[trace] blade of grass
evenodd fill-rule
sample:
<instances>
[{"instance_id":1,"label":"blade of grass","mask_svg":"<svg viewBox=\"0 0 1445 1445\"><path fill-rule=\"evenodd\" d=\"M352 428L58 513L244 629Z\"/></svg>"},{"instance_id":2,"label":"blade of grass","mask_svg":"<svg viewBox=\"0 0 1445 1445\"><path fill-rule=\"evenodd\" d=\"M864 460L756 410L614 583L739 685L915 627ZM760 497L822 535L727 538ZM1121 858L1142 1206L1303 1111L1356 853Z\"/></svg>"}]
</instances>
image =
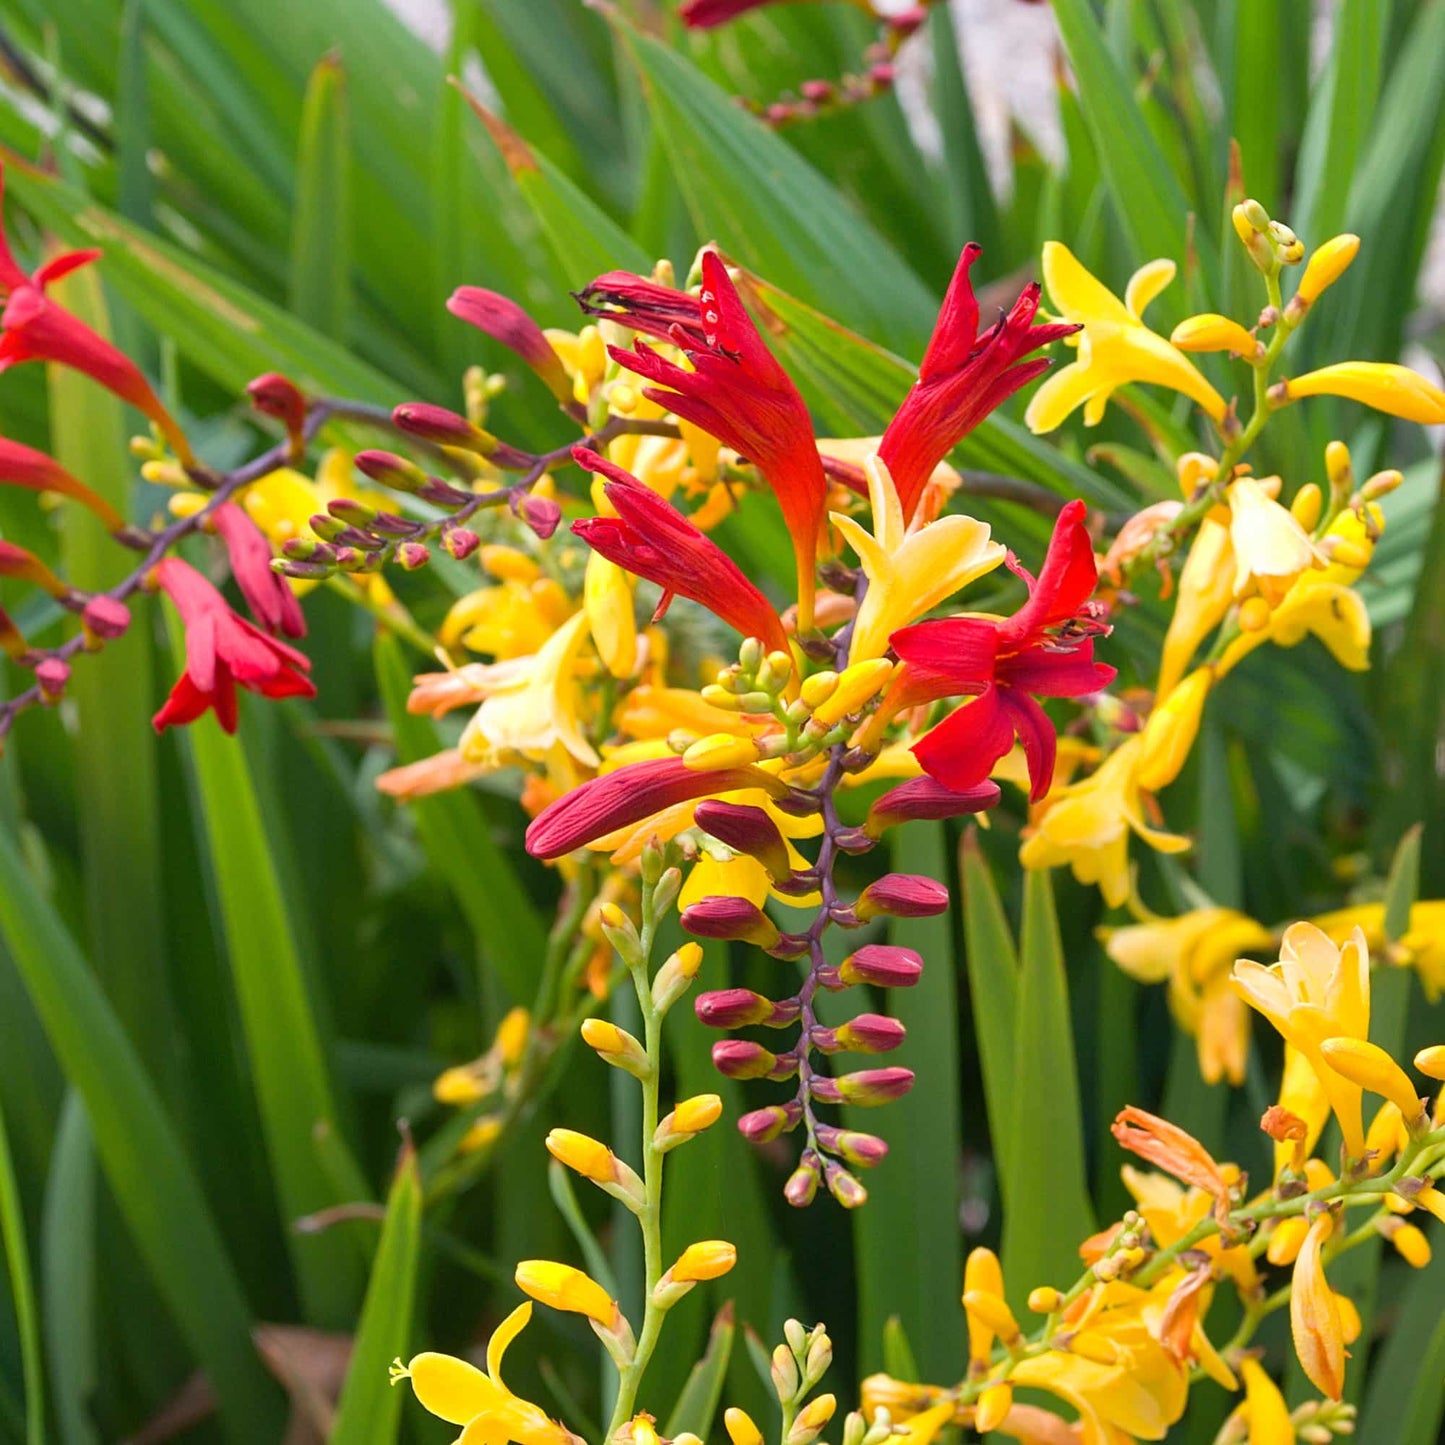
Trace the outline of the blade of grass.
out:
<instances>
[{"instance_id":1,"label":"blade of grass","mask_svg":"<svg viewBox=\"0 0 1445 1445\"><path fill-rule=\"evenodd\" d=\"M149 1270L214 1390L224 1430L237 1443L281 1437L280 1395L251 1350L249 1311L198 1180L130 1041L71 938L25 866L10 836L0 831L0 926L67 1076L85 1102L105 1174Z\"/></svg>"},{"instance_id":2,"label":"blade of grass","mask_svg":"<svg viewBox=\"0 0 1445 1445\"><path fill-rule=\"evenodd\" d=\"M25 1396L26 1445L45 1445L45 1392L40 1339L40 1326L19 1187L10 1150L4 1112L0 1109L0 1240L3 1244L12 1302L20 1345Z\"/></svg>"},{"instance_id":3,"label":"blade of grass","mask_svg":"<svg viewBox=\"0 0 1445 1445\"><path fill-rule=\"evenodd\" d=\"M706 1349L690 1373L665 1426L665 1437L671 1439L688 1431L704 1440L709 1437L716 1414L731 1357L736 1330L732 1304L728 1303L719 1311L712 1324Z\"/></svg>"},{"instance_id":4,"label":"blade of grass","mask_svg":"<svg viewBox=\"0 0 1445 1445\"><path fill-rule=\"evenodd\" d=\"M316 64L307 85L302 113L296 173L296 195L292 222L290 268L290 311L321 335L344 344L351 302L351 149L347 76L338 55L329 54Z\"/></svg>"}]
</instances>

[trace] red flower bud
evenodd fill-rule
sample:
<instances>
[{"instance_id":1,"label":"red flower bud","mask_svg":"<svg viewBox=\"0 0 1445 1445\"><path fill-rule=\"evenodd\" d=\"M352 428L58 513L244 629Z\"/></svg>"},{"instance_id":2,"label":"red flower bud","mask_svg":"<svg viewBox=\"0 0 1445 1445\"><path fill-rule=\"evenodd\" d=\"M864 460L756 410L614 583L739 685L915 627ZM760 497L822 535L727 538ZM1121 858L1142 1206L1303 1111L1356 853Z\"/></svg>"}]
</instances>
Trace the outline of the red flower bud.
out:
<instances>
[{"instance_id":1,"label":"red flower bud","mask_svg":"<svg viewBox=\"0 0 1445 1445\"><path fill-rule=\"evenodd\" d=\"M811 1095L821 1103L849 1103L864 1107L878 1106L901 1097L911 1090L915 1077L913 1070L901 1067L890 1067L861 1071L831 1079L819 1077L811 1085Z\"/></svg>"},{"instance_id":2,"label":"red flower bud","mask_svg":"<svg viewBox=\"0 0 1445 1445\"><path fill-rule=\"evenodd\" d=\"M303 431L307 415L307 403L304 396L294 383L281 374L273 372L258 377L247 384L246 391L255 409L262 414L280 420L285 427L293 456L299 457L304 443Z\"/></svg>"},{"instance_id":3,"label":"red flower bud","mask_svg":"<svg viewBox=\"0 0 1445 1445\"><path fill-rule=\"evenodd\" d=\"M513 505L514 514L541 540L547 540L555 533L562 517L561 507L554 499L533 493L514 496Z\"/></svg>"},{"instance_id":4,"label":"red flower bud","mask_svg":"<svg viewBox=\"0 0 1445 1445\"><path fill-rule=\"evenodd\" d=\"M737 1079L767 1078L777 1081L792 1077L796 1073L797 1061L790 1054L776 1055L752 1041L729 1039L714 1043L712 1050L713 1065L726 1077Z\"/></svg>"},{"instance_id":5,"label":"red flower bud","mask_svg":"<svg viewBox=\"0 0 1445 1445\"><path fill-rule=\"evenodd\" d=\"M124 634L131 621L130 611L124 604L105 594L100 594L89 599L82 610L82 624L99 639L111 640Z\"/></svg>"},{"instance_id":6,"label":"red flower bud","mask_svg":"<svg viewBox=\"0 0 1445 1445\"><path fill-rule=\"evenodd\" d=\"M807 1207L814 1199L819 1185L821 1161L815 1151L809 1150L804 1152L797 1167L786 1183L783 1193L788 1203L797 1208Z\"/></svg>"},{"instance_id":7,"label":"red flower bud","mask_svg":"<svg viewBox=\"0 0 1445 1445\"><path fill-rule=\"evenodd\" d=\"M414 542L404 542L398 546L396 553L397 559L405 570L414 571L426 566L430 560L430 551L425 545Z\"/></svg>"},{"instance_id":8,"label":"red flower bud","mask_svg":"<svg viewBox=\"0 0 1445 1445\"><path fill-rule=\"evenodd\" d=\"M945 912L948 906L949 896L945 886L926 875L889 874L869 885L860 896L854 910L859 922L881 915L900 917L929 917Z\"/></svg>"},{"instance_id":9,"label":"red flower bud","mask_svg":"<svg viewBox=\"0 0 1445 1445\"><path fill-rule=\"evenodd\" d=\"M465 527L451 527L443 531L441 539L443 548L454 560L463 561L473 554L480 545L480 536L475 532Z\"/></svg>"},{"instance_id":10,"label":"red flower bud","mask_svg":"<svg viewBox=\"0 0 1445 1445\"><path fill-rule=\"evenodd\" d=\"M354 459L355 467L370 479L397 490L408 492L416 492L426 485L428 478L426 473L412 462L391 452L375 449L358 452Z\"/></svg>"},{"instance_id":11,"label":"red flower bud","mask_svg":"<svg viewBox=\"0 0 1445 1445\"><path fill-rule=\"evenodd\" d=\"M680 920L684 929L697 936L717 939L746 941L766 949L779 942L781 935L775 924L755 905L748 900L727 895L714 895L702 899L683 910Z\"/></svg>"},{"instance_id":12,"label":"red flower bud","mask_svg":"<svg viewBox=\"0 0 1445 1445\"><path fill-rule=\"evenodd\" d=\"M801 1010L797 998L775 1002L750 990L739 988L703 992L695 1001L695 1011L699 1020L707 1026L728 1029L754 1025L781 1027L796 1021Z\"/></svg>"},{"instance_id":13,"label":"red flower bud","mask_svg":"<svg viewBox=\"0 0 1445 1445\"><path fill-rule=\"evenodd\" d=\"M41 660L34 669L36 680L40 690L42 701L47 704L58 702L62 697L71 672L69 664L61 658L51 656Z\"/></svg>"},{"instance_id":14,"label":"red flower bud","mask_svg":"<svg viewBox=\"0 0 1445 1445\"><path fill-rule=\"evenodd\" d=\"M442 407L420 402L412 402L397 406L392 412L392 421L401 431L441 445L470 450L487 455L496 440L464 416Z\"/></svg>"},{"instance_id":15,"label":"red flower bud","mask_svg":"<svg viewBox=\"0 0 1445 1445\"><path fill-rule=\"evenodd\" d=\"M795 1128L802 1118L802 1107L796 1100L790 1100L786 1104L769 1106L752 1111L739 1118L737 1128L751 1143L758 1144L768 1142Z\"/></svg>"},{"instance_id":16,"label":"red flower bud","mask_svg":"<svg viewBox=\"0 0 1445 1445\"><path fill-rule=\"evenodd\" d=\"M962 792L951 789L925 775L908 781L887 791L876 800L869 811L864 830L875 839L889 828L911 820L940 820L983 811L996 805L1000 796L999 786L990 779Z\"/></svg>"},{"instance_id":17,"label":"red flower bud","mask_svg":"<svg viewBox=\"0 0 1445 1445\"><path fill-rule=\"evenodd\" d=\"M821 1146L856 1167L867 1168L875 1166L886 1157L890 1146L883 1139L865 1132L839 1129L831 1125L819 1124L816 1131L818 1140Z\"/></svg>"},{"instance_id":18,"label":"red flower bud","mask_svg":"<svg viewBox=\"0 0 1445 1445\"><path fill-rule=\"evenodd\" d=\"M825 1053L841 1052L878 1053L890 1051L902 1043L906 1033L904 1026L897 1020L878 1014L866 1013L835 1029L818 1028L813 1031L811 1037L814 1047Z\"/></svg>"},{"instance_id":19,"label":"red flower bud","mask_svg":"<svg viewBox=\"0 0 1445 1445\"><path fill-rule=\"evenodd\" d=\"M763 809L755 806L723 802L715 799L704 799L695 809L694 822L706 832L737 852L753 857L763 865L775 882L791 877L792 867L786 842L777 826Z\"/></svg>"},{"instance_id":20,"label":"red flower bud","mask_svg":"<svg viewBox=\"0 0 1445 1445\"><path fill-rule=\"evenodd\" d=\"M461 286L455 291L447 303L447 309L454 315L478 328L514 352L540 377L561 403L566 404L572 400L572 387L561 360L538 325L522 307L505 296L476 286Z\"/></svg>"},{"instance_id":21,"label":"red flower bud","mask_svg":"<svg viewBox=\"0 0 1445 1445\"><path fill-rule=\"evenodd\" d=\"M890 988L911 987L917 983L923 968L922 958L913 950L898 945L869 944L855 951L838 966L832 987L836 988L861 983Z\"/></svg>"}]
</instances>

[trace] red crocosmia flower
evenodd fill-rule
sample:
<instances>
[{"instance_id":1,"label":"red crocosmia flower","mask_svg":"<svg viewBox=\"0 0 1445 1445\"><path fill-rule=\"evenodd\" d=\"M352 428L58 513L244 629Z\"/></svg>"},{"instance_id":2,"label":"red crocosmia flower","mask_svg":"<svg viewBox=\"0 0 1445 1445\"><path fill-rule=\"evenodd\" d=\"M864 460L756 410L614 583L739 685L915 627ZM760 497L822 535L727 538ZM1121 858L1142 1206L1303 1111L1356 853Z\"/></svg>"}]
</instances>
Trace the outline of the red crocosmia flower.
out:
<instances>
[{"instance_id":1,"label":"red crocosmia flower","mask_svg":"<svg viewBox=\"0 0 1445 1445\"><path fill-rule=\"evenodd\" d=\"M626 271L612 271L599 276L582 292L573 294L586 315L613 320L637 332L666 341L699 348L707 345L700 299L688 293Z\"/></svg>"},{"instance_id":2,"label":"red crocosmia flower","mask_svg":"<svg viewBox=\"0 0 1445 1445\"><path fill-rule=\"evenodd\" d=\"M614 360L660 386L645 388L645 395L713 436L756 465L777 496L791 535L797 560L800 627L811 628L817 546L826 506L827 485L806 406L792 381L768 349L746 311L721 257L709 250L701 256L702 288L697 301L636 277L630 291L620 287L617 276L604 277L584 295L613 300L621 308L606 314L621 324L666 338L685 352L693 369L685 369L638 341L634 349L608 348Z\"/></svg>"},{"instance_id":3,"label":"red crocosmia flower","mask_svg":"<svg viewBox=\"0 0 1445 1445\"><path fill-rule=\"evenodd\" d=\"M272 551L264 536L239 505L226 502L211 515L216 531L226 546L232 573L253 615L269 632L295 638L305 636L306 628L301 607L287 580L271 569Z\"/></svg>"},{"instance_id":4,"label":"red crocosmia flower","mask_svg":"<svg viewBox=\"0 0 1445 1445\"><path fill-rule=\"evenodd\" d=\"M690 769L680 756L634 763L588 781L547 807L528 827L525 839L528 852L544 860L554 859L683 801L761 787L777 797L790 791L775 775L750 765L714 770Z\"/></svg>"},{"instance_id":5,"label":"red crocosmia flower","mask_svg":"<svg viewBox=\"0 0 1445 1445\"><path fill-rule=\"evenodd\" d=\"M110 532L120 531L125 525L122 518L111 504L70 473L50 455L0 436L0 484L14 485L36 492L53 492L67 496L89 508Z\"/></svg>"},{"instance_id":6,"label":"red crocosmia flower","mask_svg":"<svg viewBox=\"0 0 1445 1445\"><path fill-rule=\"evenodd\" d=\"M46 262L30 277L19 267L0 230L0 295L5 301L0 317L0 372L30 360L50 361L83 372L152 419L163 431L185 465L194 460L184 434L149 385L138 367L114 346L45 295L45 287L98 258L102 252L94 249L63 253ZM3 167L0 167L0 201L3 201Z\"/></svg>"},{"instance_id":7,"label":"red crocosmia flower","mask_svg":"<svg viewBox=\"0 0 1445 1445\"><path fill-rule=\"evenodd\" d=\"M777 2L777 0L685 0L678 12L685 25L694 29L708 29L724 24L741 15Z\"/></svg>"},{"instance_id":8,"label":"red crocosmia flower","mask_svg":"<svg viewBox=\"0 0 1445 1445\"><path fill-rule=\"evenodd\" d=\"M583 469L606 476L603 492L618 515L574 522L572 530L598 553L633 574L653 582L665 589L658 613L664 611L674 593L699 602L746 637L759 637L770 650L788 650L788 639L778 614L762 593L715 543L698 530L686 516L621 468L583 446L573 448L573 457Z\"/></svg>"},{"instance_id":9,"label":"red crocosmia flower","mask_svg":"<svg viewBox=\"0 0 1445 1445\"><path fill-rule=\"evenodd\" d=\"M236 684L269 698L314 697L316 688L305 675L311 662L295 649L272 638L234 612L219 593L198 571L173 556L160 562L155 569L156 582L175 604L185 626L186 667L163 707L154 715L153 724L158 733L170 725L190 723L213 707L221 727L234 734L238 723Z\"/></svg>"},{"instance_id":10,"label":"red crocosmia flower","mask_svg":"<svg viewBox=\"0 0 1445 1445\"><path fill-rule=\"evenodd\" d=\"M562 361L535 320L520 306L509 298L481 287L463 286L456 289L447 302L447 309L454 315L478 328L513 351L544 381L558 399L564 404L572 400L572 388Z\"/></svg>"},{"instance_id":11,"label":"red crocosmia flower","mask_svg":"<svg viewBox=\"0 0 1445 1445\"><path fill-rule=\"evenodd\" d=\"M1033 325L1041 294L1037 282L1027 285L1009 312L981 335L977 335L979 309L968 272L982 249L971 242L962 252L914 385L881 438L879 453L893 476L905 518L910 518L935 467L961 439L1010 396L1050 366L1048 359L1023 360L1029 353L1080 329L1068 324Z\"/></svg>"},{"instance_id":12,"label":"red crocosmia flower","mask_svg":"<svg viewBox=\"0 0 1445 1445\"><path fill-rule=\"evenodd\" d=\"M1011 618L995 619L962 617L918 623L893 634L890 642L905 666L905 677L894 700L899 707L952 695L975 694L975 700L956 710L912 747L927 773L951 789L962 791L981 782L1018 737L1026 753L1033 801L1045 795L1052 780L1056 747L1054 728L1035 697L1078 697L1099 691L1113 679L1116 669L1093 660L1093 636L1108 630L1089 614L1088 604L1098 578L1092 543L1084 523L1085 504L1075 499L1062 508L1037 582L1010 555L1009 564L1030 586L1030 599Z\"/></svg>"}]
</instances>

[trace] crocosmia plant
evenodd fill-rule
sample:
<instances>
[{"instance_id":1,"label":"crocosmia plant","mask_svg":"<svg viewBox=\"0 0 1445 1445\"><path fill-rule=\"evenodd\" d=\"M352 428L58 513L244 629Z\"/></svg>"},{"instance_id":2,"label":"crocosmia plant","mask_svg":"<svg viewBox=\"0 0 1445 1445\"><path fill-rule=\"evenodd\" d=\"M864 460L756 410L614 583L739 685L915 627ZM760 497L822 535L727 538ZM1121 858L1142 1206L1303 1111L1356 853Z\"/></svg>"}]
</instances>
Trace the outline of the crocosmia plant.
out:
<instances>
[{"instance_id":1,"label":"crocosmia plant","mask_svg":"<svg viewBox=\"0 0 1445 1445\"><path fill-rule=\"evenodd\" d=\"M1441 500L1445 3L1107 3L455 2L441 16L402 0L20 3L0 32L0 600L0 1244L0 1439L366 1445L949 1445L977 1438L1047 1445L1435 1444L1445 1417L1445 823L1445 521Z\"/></svg>"}]
</instances>

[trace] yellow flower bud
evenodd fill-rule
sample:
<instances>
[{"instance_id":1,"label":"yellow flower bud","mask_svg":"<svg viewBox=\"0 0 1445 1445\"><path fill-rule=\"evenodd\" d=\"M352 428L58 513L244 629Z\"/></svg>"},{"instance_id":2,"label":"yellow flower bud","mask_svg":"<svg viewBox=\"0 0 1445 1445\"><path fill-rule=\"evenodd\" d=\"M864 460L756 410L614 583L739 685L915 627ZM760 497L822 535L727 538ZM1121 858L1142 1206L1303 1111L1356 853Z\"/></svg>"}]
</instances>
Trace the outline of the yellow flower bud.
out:
<instances>
[{"instance_id":1,"label":"yellow flower bud","mask_svg":"<svg viewBox=\"0 0 1445 1445\"><path fill-rule=\"evenodd\" d=\"M1391 1220L1391 1227L1385 1233L1397 1251L1413 1268L1420 1269L1428 1266L1432 1258L1431 1246L1426 1236L1417 1226L1401 1220Z\"/></svg>"},{"instance_id":2,"label":"yellow flower bud","mask_svg":"<svg viewBox=\"0 0 1445 1445\"><path fill-rule=\"evenodd\" d=\"M1009 1412L1013 1401L1012 1386L1004 1382L987 1387L978 1398L975 1420L975 1429L980 1434L986 1434L997 1429Z\"/></svg>"},{"instance_id":3,"label":"yellow flower bud","mask_svg":"<svg viewBox=\"0 0 1445 1445\"><path fill-rule=\"evenodd\" d=\"M1312 253L1300 280L1296 295L1305 305L1312 304L1322 292L1337 281L1353 261L1359 249L1360 239L1356 235L1344 233L1324 242Z\"/></svg>"},{"instance_id":4,"label":"yellow flower bud","mask_svg":"<svg viewBox=\"0 0 1445 1445\"><path fill-rule=\"evenodd\" d=\"M963 1304L971 1322L975 1317L994 1335L1006 1344L1019 1336L1021 1332L1014 1316L1002 1296L986 1290L968 1290L963 1297Z\"/></svg>"},{"instance_id":5,"label":"yellow flower bud","mask_svg":"<svg viewBox=\"0 0 1445 1445\"><path fill-rule=\"evenodd\" d=\"M1256 596L1248 599L1239 607L1238 622L1241 631L1247 633L1260 631L1269 625L1271 607L1263 597Z\"/></svg>"},{"instance_id":6,"label":"yellow flower bud","mask_svg":"<svg viewBox=\"0 0 1445 1445\"><path fill-rule=\"evenodd\" d=\"M1278 1221L1271 1232L1265 1256L1271 1264L1282 1266L1294 1263L1308 1231L1308 1223L1303 1217L1295 1216Z\"/></svg>"},{"instance_id":7,"label":"yellow flower bud","mask_svg":"<svg viewBox=\"0 0 1445 1445\"><path fill-rule=\"evenodd\" d=\"M543 1260L529 1260L517 1264L515 1280L519 1288L533 1299L559 1310L583 1314L606 1327L612 1327L618 1318L618 1307L600 1284L581 1271L558 1262Z\"/></svg>"},{"instance_id":8,"label":"yellow flower bud","mask_svg":"<svg viewBox=\"0 0 1445 1445\"><path fill-rule=\"evenodd\" d=\"M818 1432L828 1424L836 1410L836 1397L830 1393L824 1393L811 1399L797 1415L794 1425L794 1432L805 1431Z\"/></svg>"},{"instance_id":9,"label":"yellow flower bud","mask_svg":"<svg viewBox=\"0 0 1445 1445\"><path fill-rule=\"evenodd\" d=\"M192 491L183 491L175 494L168 499L167 508L172 515L179 518L193 516L204 508L210 499L204 494ZM156 463L146 463L147 467L157 465Z\"/></svg>"},{"instance_id":10,"label":"yellow flower bud","mask_svg":"<svg viewBox=\"0 0 1445 1445\"><path fill-rule=\"evenodd\" d=\"M803 702L811 711L821 705L830 697L838 682L838 674L831 671L823 671L804 680L801 685L800 695Z\"/></svg>"},{"instance_id":11,"label":"yellow flower bud","mask_svg":"<svg viewBox=\"0 0 1445 1445\"><path fill-rule=\"evenodd\" d=\"M494 1045L504 1065L511 1066L519 1062L525 1049L530 1027L530 1016L527 1009L515 1006L506 1015L499 1026L494 1041Z\"/></svg>"},{"instance_id":12,"label":"yellow flower bud","mask_svg":"<svg viewBox=\"0 0 1445 1445\"><path fill-rule=\"evenodd\" d=\"M501 1134L504 1128L501 1119L495 1116L483 1116L475 1121L457 1144L458 1152L464 1154L476 1153L490 1146Z\"/></svg>"},{"instance_id":13,"label":"yellow flower bud","mask_svg":"<svg viewBox=\"0 0 1445 1445\"><path fill-rule=\"evenodd\" d=\"M607 363L606 345L598 328L594 325L585 326L578 336L577 363L579 378L589 390L602 379Z\"/></svg>"},{"instance_id":14,"label":"yellow flower bud","mask_svg":"<svg viewBox=\"0 0 1445 1445\"><path fill-rule=\"evenodd\" d=\"M612 1182L616 1173L616 1162L611 1150L599 1141L579 1132L555 1127L546 1136L545 1145L554 1158L581 1175L597 1182Z\"/></svg>"},{"instance_id":15,"label":"yellow flower bud","mask_svg":"<svg viewBox=\"0 0 1445 1445\"><path fill-rule=\"evenodd\" d=\"M675 1107L672 1117L675 1130L686 1133L698 1133L708 1128L721 1116L722 1102L718 1094L701 1094L682 1101Z\"/></svg>"},{"instance_id":16,"label":"yellow flower bud","mask_svg":"<svg viewBox=\"0 0 1445 1445\"><path fill-rule=\"evenodd\" d=\"M1170 338L1173 345L1185 352L1227 352L1253 359L1260 346L1253 335L1236 321L1222 315L1207 313L1188 318L1175 327Z\"/></svg>"},{"instance_id":17,"label":"yellow flower bud","mask_svg":"<svg viewBox=\"0 0 1445 1445\"><path fill-rule=\"evenodd\" d=\"M630 415L636 408L639 399L636 390L628 384L619 382L611 387L609 394L609 403L612 411L625 415Z\"/></svg>"},{"instance_id":18,"label":"yellow flower bud","mask_svg":"<svg viewBox=\"0 0 1445 1445\"><path fill-rule=\"evenodd\" d=\"M1054 1287L1042 1286L1032 1290L1027 1298L1028 1307L1033 1313L1048 1314L1058 1311L1062 1306L1064 1298L1061 1292Z\"/></svg>"},{"instance_id":19,"label":"yellow flower bud","mask_svg":"<svg viewBox=\"0 0 1445 1445\"><path fill-rule=\"evenodd\" d=\"M712 1240L695 1243L687 1247L668 1272L674 1282L698 1282L715 1279L729 1272L736 1263L736 1247L725 1241Z\"/></svg>"},{"instance_id":20,"label":"yellow flower bud","mask_svg":"<svg viewBox=\"0 0 1445 1445\"><path fill-rule=\"evenodd\" d=\"M1406 1122L1417 1121L1422 1115L1423 1105L1413 1083L1392 1057L1381 1048L1364 1040L1350 1037L1337 1037L1324 1040L1319 1048L1327 1064L1337 1073L1363 1088L1387 1098L1397 1106Z\"/></svg>"},{"instance_id":21,"label":"yellow flower bud","mask_svg":"<svg viewBox=\"0 0 1445 1445\"><path fill-rule=\"evenodd\" d=\"M1346 444L1338 440L1332 440L1326 445L1325 456L1326 472L1332 488L1338 491L1347 492L1353 488L1353 474L1350 454Z\"/></svg>"},{"instance_id":22,"label":"yellow flower bud","mask_svg":"<svg viewBox=\"0 0 1445 1445\"><path fill-rule=\"evenodd\" d=\"M1186 761L1198 734L1203 708L1214 678L1213 669L1206 665L1190 673L1151 714L1143 734L1143 743L1136 772L1138 783L1147 790L1157 791L1175 779Z\"/></svg>"},{"instance_id":23,"label":"yellow flower bud","mask_svg":"<svg viewBox=\"0 0 1445 1445\"><path fill-rule=\"evenodd\" d=\"M1422 424L1445 424L1445 392L1411 369L1392 363L1348 361L1324 367L1281 383L1283 401L1292 401L1312 396L1333 395L1356 401L1389 414Z\"/></svg>"},{"instance_id":24,"label":"yellow flower bud","mask_svg":"<svg viewBox=\"0 0 1445 1445\"><path fill-rule=\"evenodd\" d=\"M1361 488L1361 496L1366 501L1376 501L1392 492L1401 486L1404 480L1403 473L1393 469L1388 469L1372 475Z\"/></svg>"},{"instance_id":25,"label":"yellow flower bud","mask_svg":"<svg viewBox=\"0 0 1445 1445\"><path fill-rule=\"evenodd\" d=\"M849 714L857 711L876 696L886 684L893 671L893 664L885 659L873 659L850 666L838 678L836 687L825 700L814 708L814 719L824 727L832 727Z\"/></svg>"},{"instance_id":26,"label":"yellow flower bud","mask_svg":"<svg viewBox=\"0 0 1445 1445\"><path fill-rule=\"evenodd\" d=\"M710 771L756 763L760 756L755 741L748 737L738 737L725 733L716 733L700 739L688 746L682 755L684 764L689 768L700 771Z\"/></svg>"},{"instance_id":27,"label":"yellow flower bud","mask_svg":"<svg viewBox=\"0 0 1445 1445\"><path fill-rule=\"evenodd\" d=\"M1282 1394L1257 1360L1247 1356L1241 1363L1240 1369L1246 1391L1250 1445L1295 1445L1296 1433L1287 1404Z\"/></svg>"},{"instance_id":28,"label":"yellow flower bud","mask_svg":"<svg viewBox=\"0 0 1445 1445\"><path fill-rule=\"evenodd\" d=\"M1438 1080L1445 1080L1445 1045L1434 1045L1426 1048L1417 1053L1414 1059L1414 1064L1417 1069L1428 1077Z\"/></svg>"},{"instance_id":29,"label":"yellow flower bud","mask_svg":"<svg viewBox=\"0 0 1445 1445\"><path fill-rule=\"evenodd\" d=\"M1318 523L1323 507L1323 494L1321 488L1315 483L1311 482L1301 486L1290 503L1290 511L1302 528L1308 532L1312 531Z\"/></svg>"},{"instance_id":30,"label":"yellow flower bud","mask_svg":"<svg viewBox=\"0 0 1445 1445\"><path fill-rule=\"evenodd\" d=\"M1426 1210L1445 1224L1445 1193L1431 1184L1413 1196L1413 1203Z\"/></svg>"},{"instance_id":31,"label":"yellow flower bud","mask_svg":"<svg viewBox=\"0 0 1445 1445\"><path fill-rule=\"evenodd\" d=\"M725 1411L724 1420L725 1428L732 1445L763 1445L763 1435L750 1416L740 1408L730 1407Z\"/></svg>"},{"instance_id":32,"label":"yellow flower bud","mask_svg":"<svg viewBox=\"0 0 1445 1445\"><path fill-rule=\"evenodd\" d=\"M450 1067L437 1077L433 1085L433 1095L437 1102L448 1105L462 1107L478 1102L494 1090L486 1086L475 1065Z\"/></svg>"}]
</instances>

